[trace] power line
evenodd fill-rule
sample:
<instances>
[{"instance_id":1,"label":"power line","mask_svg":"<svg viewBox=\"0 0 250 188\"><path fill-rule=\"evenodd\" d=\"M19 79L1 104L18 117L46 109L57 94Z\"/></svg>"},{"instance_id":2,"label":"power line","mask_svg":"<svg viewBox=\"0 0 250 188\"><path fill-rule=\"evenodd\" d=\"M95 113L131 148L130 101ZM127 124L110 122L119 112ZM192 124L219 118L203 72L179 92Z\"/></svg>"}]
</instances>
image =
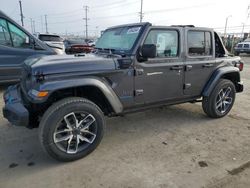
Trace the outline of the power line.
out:
<instances>
[{"instance_id":1,"label":"power line","mask_svg":"<svg viewBox=\"0 0 250 188\"><path fill-rule=\"evenodd\" d=\"M46 14L52 17L58 15L63 15L67 14L74 13L77 11L82 11L82 9L77 9L69 11L65 12L62 12L50 14Z\"/></svg>"},{"instance_id":2,"label":"power line","mask_svg":"<svg viewBox=\"0 0 250 188\"><path fill-rule=\"evenodd\" d=\"M138 1L129 2L119 1L121 3L116 2L115 4L115 2L111 4L102 5L94 6L92 7L91 5L91 9L97 9L101 8L106 7L108 6L109 8L107 9L111 9L127 5L134 4L140 2L140 0L136 0ZM94 10L97 11L99 10ZM112 7L109 7L110 6ZM114 6L116 7L113 7Z\"/></svg>"},{"instance_id":3,"label":"power line","mask_svg":"<svg viewBox=\"0 0 250 188\"><path fill-rule=\"evenodd\" d=\"M114 18L114 19L126 16L135 16L136 14L136 12L132 12L132 13L123 14L114 16L97 17L91 17L91 19L103 19L110 18ZM60 24L71 23L80 22L83 20L79 19L74 19L76 20L72 20L57 22L52 22L48 24ZM85 21L85 18L84 19Z\"/></svg>"},{"instance_id":4,"label":"power line","mask_svg":"<svg viewBox=\"0 0 250 188\"><path fill-rule=\"evenodd\" d=\"M144 11L144 13L150 14L148 13L152 14L165 12L176 11L182 10L185 9L183 10L189 9L198 8L206 6L211 5L211 3L206 3L208 4L203 4L191 6L181 7L177 8L161 9L148 11Z\"/></svg>"}]
</instances>

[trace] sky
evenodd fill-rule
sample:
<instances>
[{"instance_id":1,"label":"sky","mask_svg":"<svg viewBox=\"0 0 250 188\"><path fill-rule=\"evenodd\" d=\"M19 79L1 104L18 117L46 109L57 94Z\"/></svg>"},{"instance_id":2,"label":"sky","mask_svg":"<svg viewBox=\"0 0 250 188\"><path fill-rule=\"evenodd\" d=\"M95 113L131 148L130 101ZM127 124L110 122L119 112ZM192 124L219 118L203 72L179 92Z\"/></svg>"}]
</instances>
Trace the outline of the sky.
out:
<instances>
[{"instance_id":1,"label":"sky","mask_svg":"<svg viewBox=\"0 0 250 188\"><path fill-rule=\"evenodd\" d=\"M65 34L84 35L85 33L85 11L84 6L88 6L88 31L90 36L98 36L100 32L108 27L122 24L139 22L139 15L141 4L141 0L106 0L104 1L98 0L22 0L23 12L25 17L24 20L24 24L25 28L31 31L31 18L35 23L35 32L45 33L45 15L47 15L48 29L49 33ZM143 0L143 21L150 22L154 25L180 25L189 24L197 26L214 28L219 32L224 33L224 29L227 16L228 18L227 31L231 33L241 33L244 25L244 32L250 32L250 18L248 19L248 13L250 13L250 0L179 0ZM19 0L0 0L0 9L20 24Z\"/></svg>"}]
</instances>

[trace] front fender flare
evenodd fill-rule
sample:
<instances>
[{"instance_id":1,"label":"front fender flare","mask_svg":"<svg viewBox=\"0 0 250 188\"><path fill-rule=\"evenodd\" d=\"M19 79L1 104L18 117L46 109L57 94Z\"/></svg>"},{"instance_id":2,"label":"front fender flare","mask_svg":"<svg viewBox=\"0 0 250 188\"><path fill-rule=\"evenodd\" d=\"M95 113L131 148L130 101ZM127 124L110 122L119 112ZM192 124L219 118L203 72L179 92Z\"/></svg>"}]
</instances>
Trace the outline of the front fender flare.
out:
<instances>
[{"instance_id":1,"label":"front fender flare","mask_svg":"<svg viewBox=\"0 0 250 188\"><path fill-rule=\"evenodd\" d=\"M97 87L97 88L101 90L101 91L109 102L113 109L116 114L118 114L122 112L123 111L123 107L118 97L115 93L111 87L106 81L99 78L91 77L89 78L81 78L62 80L58 80L46 82L40 85L39 90L42 91L49 91L50 95L48 97L54 92L58 90L76 87L91 86Z\"/></svg>"},{"instance_id":2,"label":"front fender flare","mask_svg":"<svg viewBox=\"0 0 250 188\"><path fill-rule=\"evenodd\" d=\"M223 75L230 73L235 73L239 76L236 77L238 77L237 81L240 82L240 80L239 69L236 67L229 66L227 67L221 67L219 68L214 72L205 86L202 92L202 96L208 97L214 88L221 77L223 77Z\"/></svg>"}]
</instances>

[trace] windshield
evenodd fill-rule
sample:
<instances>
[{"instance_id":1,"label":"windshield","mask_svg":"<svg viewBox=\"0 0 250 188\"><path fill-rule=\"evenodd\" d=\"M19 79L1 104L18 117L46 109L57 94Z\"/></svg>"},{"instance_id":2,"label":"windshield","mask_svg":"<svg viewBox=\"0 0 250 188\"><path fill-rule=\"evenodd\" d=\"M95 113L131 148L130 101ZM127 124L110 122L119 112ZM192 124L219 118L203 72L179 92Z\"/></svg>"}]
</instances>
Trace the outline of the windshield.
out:
<instances>
[{"instance_id":1,"label":"windshield","mask_svg":"<svg viewBox=\"0 0 250 188\"><path fill-rule=\"evenodd\" d=\"M123 50L130 50L133 46L138 36L141 26L127 26L129 27L124 27L114 28L106 30L96 43L96 48L108 49Z\"/></svg>"}]
</instances>

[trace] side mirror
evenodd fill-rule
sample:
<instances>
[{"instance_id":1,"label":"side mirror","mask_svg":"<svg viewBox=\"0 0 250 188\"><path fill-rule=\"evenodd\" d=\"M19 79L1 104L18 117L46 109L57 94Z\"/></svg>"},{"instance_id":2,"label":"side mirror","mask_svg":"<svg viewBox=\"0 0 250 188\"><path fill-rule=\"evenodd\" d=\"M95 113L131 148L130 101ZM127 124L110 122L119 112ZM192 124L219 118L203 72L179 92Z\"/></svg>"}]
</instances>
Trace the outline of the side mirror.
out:
<instances>
[{"instance_id":1,"label":"side mirror","mask_svg":"<svg viewBox=\"0 0 250 188\"><path fill-rule=\"evenodd\" d=\"M141 54L142 58L146 59L149 58L155 58L156 56L156 45L154 44L144 44L141 48Z\"/></svg>"},{"instance_id":2,"label":"side mirror","mask_svg":"<svg viewBox=\"0 0 250 188\"><path fill-rule=\"evenodd\" d=\"M30 38L27 36L26 35L25 42L26 44L30 44Z\"/></svg>"}]
</instances>

